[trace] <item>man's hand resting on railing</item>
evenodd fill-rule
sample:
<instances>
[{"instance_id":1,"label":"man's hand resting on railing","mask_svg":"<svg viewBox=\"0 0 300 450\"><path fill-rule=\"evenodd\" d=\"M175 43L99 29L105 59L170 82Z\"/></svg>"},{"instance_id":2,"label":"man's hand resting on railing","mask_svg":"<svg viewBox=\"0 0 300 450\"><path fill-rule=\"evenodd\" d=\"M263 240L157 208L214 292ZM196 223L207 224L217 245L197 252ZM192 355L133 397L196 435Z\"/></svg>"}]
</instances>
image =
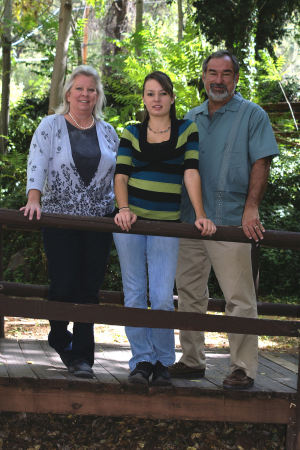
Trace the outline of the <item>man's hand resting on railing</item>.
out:
<instances>
[{"instance_id":1,"label":"man's hand resting on railing","mask_svg":"<svg viewBox=\"0 0 300 450\"><path fill-rule=\"evenodd\" d=\"M28 200L26 205L20 208L20 211L24 211L24 216L28 216L29 220L33 219L35 213L36 213L36 217L39 221L41 217L41 210L40 201L41 193L40 191L35 189L31 189L28 193Z\"/></svg>"}]
</instances>

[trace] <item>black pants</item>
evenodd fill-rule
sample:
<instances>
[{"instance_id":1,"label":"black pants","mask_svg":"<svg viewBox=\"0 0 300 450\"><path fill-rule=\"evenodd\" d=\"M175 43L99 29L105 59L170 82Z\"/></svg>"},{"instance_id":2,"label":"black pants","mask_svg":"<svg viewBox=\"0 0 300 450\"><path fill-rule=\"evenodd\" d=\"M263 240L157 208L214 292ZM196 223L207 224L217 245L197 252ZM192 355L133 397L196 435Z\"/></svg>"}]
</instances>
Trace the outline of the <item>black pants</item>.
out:
<instances>
[{"instance_id":1,"label":"black pants","mask_svg":"<svg viewBox=\"0 0 300 450\"><path fill-rule=\"evenodd\" d=\"M112 233L56 229L47 228L43 230L44 245L47 258L50 282L49 291L49 300L84 304L89 303L98 304L98 292L103 280L112 241ZM51 329L48 338L49 343L60 355L72 341L72 349L69 355L71 360L81 359L87 362L92 366L94 362L94 323L73 323L73 334L67 329L69 322L63 321L50 320Z\"/></svg>"}]
</instances>

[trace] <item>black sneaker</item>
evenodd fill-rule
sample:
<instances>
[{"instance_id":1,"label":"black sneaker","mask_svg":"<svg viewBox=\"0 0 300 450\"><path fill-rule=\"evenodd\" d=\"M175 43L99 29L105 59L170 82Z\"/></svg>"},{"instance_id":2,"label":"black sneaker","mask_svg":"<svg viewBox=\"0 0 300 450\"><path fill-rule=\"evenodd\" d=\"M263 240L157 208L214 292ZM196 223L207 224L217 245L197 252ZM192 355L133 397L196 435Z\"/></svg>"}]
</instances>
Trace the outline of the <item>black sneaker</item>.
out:
<instances>
[{"instance_id":1,"label":"black sneaker","mask_svg":"<svg viewBox=\"0 0 300 450\"><path fill-rule=\"evenodd\" d=\"M94 377L94 373L91 367L87 362L80 360L76 360L69 364L68 369L70 373L77 377L84 378L92 378Z\"/></svg>"},{"instance_id":2,"label":"black sneaker","mask_svg":"<svg viewBox=\"0 0 300 450\"><path fill-rule=\"evenodd\" d=\"M153 366L150 362L144 361L142 361L137 364L135 368L130 374L128 378L128 382L130 383L137 384L141 384L148 385L150 375L152 374L153 370Z\"/></svg>"},{"instance_id":3,"label":"black sneaker","mask_svg":"<svg viewBox=\"0 0 300 450\"><path fill-rule=\"evenodd\" d=\"M153 370L152 385L159 386L167 386L171 385L171 378L167 367L163 365L160 361L157 361L155 365Z\"/></svg>"}]
</instances>

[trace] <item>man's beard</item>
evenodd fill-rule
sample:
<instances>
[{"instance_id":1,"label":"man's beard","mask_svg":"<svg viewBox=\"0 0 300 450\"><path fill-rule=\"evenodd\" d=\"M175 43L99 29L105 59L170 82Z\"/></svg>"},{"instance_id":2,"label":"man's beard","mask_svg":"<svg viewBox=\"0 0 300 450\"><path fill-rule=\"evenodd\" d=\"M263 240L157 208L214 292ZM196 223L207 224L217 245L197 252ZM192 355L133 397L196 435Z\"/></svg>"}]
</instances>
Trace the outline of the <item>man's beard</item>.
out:
<instances>
[{"instance_id":1,"label":"man's beard","mask_svg":"<svg viewBox=\"0 0 300 450\"><path fill-rule=\"evenodd\" d=\"M227 88L226 85L223 84L211 83L209 87L209 90L206 89L206 92L210 100L217 102L221 102L226 99L231 97L234 93L236 87L236 83L234 83L234 86L231 92L229 93ZM224 92L220 93L216 93L212 91L212 87L213 88L216 87L224 89Z\"/></svg>"}]
</instances>

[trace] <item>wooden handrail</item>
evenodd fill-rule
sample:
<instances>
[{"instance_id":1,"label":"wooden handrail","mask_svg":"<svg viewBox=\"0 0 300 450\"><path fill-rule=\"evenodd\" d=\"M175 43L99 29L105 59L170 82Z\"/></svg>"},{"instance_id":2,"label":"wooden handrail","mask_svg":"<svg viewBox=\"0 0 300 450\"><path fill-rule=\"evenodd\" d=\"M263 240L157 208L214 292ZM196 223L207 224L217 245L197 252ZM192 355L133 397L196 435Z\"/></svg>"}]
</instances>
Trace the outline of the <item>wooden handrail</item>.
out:
<instances>
[{"instance_id":1,"label":"wooden handrail","mask_svg":"<svg viewBox=\"0 0 300 450\"><path fill-rule=\"evenodd\" d=\"M109 218L87 217L67 215L61 215L44 213L39 221L35 219L29 221L20 211L7 209L0 209L0 223L4 226L16 229L29 230L38 230L44 227L49 227L99 231L121 232L119 227L115 225L113 219ZM225 226L218 226L215 234L210 237L202 237L194 225L183 223L173 223L154 221L139 220L133 226L129 233L165 236L171 236L185 238L219 241L250 243L252 242L245 236L241 227ZM300 250L300 232L294 232L270 230L266 230L264 234L264 238L260 245L271 247L296 250Z\"/></svg>"},{"instance_id":2,"label":"wooden handrail","mask_svg":"<svg viewBox=\"0 0 300 450\"><path fill-rule=\"evenodd\" d=\"M10 296L25 297L47 299L48 295L48 285L34 285L1 281L0 282L0 293L6 295ZM292 304L278 304L262 302L258 302L257 305L259 315L280 316L300 318L300 305ZM117 291L108 291L100 290L98 295L100 303L123 305L124 303L124 297L123 292ZM225 312L225 300L221 299L216 299L210 298L208 304L208 310L216 312ZM174 296L174 302L176 308L177 306L177 296Z\"/></svg>"},{"instance_id":3,"label":"wooden handrail","mask_svg":"<svg viewBox=\"0 0 300 450\"><path fill-rule=\"evenodd\" d=\"M47 302L36 299L13 298L0 294L0 315L7 316L26 317L30 317L38 319L65 320L74 322L95 323L134 326L156 328L162 328L201 331L225 332L258 335L281 336L300 337L300 323L296 321L287 321L224 316L215 316L204 314L185 312L146 310L137 308L121 307L108 305L80 304L53 301Z\"/></svg>"}]
</instances>

